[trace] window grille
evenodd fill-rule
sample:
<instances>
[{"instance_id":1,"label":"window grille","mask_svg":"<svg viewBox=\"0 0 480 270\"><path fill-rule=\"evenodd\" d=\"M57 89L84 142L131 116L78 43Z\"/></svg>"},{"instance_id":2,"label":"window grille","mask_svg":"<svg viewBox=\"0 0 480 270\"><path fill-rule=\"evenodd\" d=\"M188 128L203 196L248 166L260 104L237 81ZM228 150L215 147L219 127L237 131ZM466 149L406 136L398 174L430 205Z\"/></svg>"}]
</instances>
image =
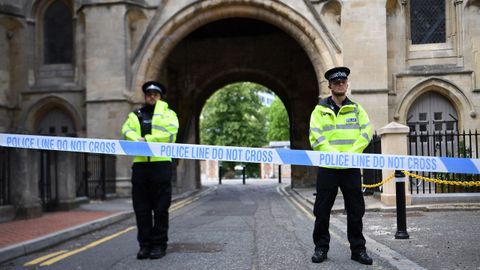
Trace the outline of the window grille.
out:
<instances>
[{"instance_id":1,"label":"window grille","mask_svg":"<svg viewBox=\"0 0 480 270\"><path fill-rule=\"evenodd\" d=\"M44 62L47 64L72 63L73 57L73 31L72 16L67 6L61 1L56 1L48 8L45 14L44 21Z\"/></svg>"},{"instance_id":2,"label":"window grille","mask_svg":"<svg viewBox=\"0 0 480 270\"><path fill-rule=\"evenodd\" d=\"M410 0L410 18L411 36L412 44L444 43L446 42L446 7L445 0Z\"/></svg>"}]
</instances>

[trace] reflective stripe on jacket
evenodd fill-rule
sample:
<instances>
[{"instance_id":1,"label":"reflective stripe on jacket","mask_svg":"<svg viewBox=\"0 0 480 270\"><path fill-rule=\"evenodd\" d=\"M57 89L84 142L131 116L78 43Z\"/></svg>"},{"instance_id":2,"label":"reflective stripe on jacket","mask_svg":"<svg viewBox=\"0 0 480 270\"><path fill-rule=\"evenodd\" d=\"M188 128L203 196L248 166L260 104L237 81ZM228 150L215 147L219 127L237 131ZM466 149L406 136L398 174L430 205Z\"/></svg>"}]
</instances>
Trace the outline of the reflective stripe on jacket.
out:
<instances>
[{"instance_id":1,"label":"reflective stripe on jacket","mask_svg":"<svg viewBox=\"0 0 480 270\"><path fill-rule=\"evenodd\" d=\"M169 108L167 103L160 100L156 102L156 103L152 119L152 123L151 134L144 135L146 142L158 142L171 143L175 142L179 126L178 119L175 112ZM141 129L140 122L137 115L133 112L131 112L122 127L122 135L126 140L137 141L141 136ZM167 157L157 157L135 156L133 162L143 162L166 161L171 161L171 158Z\"/></svg>"},{"instance_id":2,"label":"reflective stripe on jacket","mask_svg":"<svg viewBox=\"0 0 480 270\"><path fill-rule=\"evenodd\" d=\"M350 101L343 105L337 114L330 108L327 99L323 99L315 108L311 115L310 122L310 130L309 139L313 150L328 152L339 152L362 153L369 143L372 137L372 128L367 114L363 108L358 104Z\"/></svg>"}]
</instances>

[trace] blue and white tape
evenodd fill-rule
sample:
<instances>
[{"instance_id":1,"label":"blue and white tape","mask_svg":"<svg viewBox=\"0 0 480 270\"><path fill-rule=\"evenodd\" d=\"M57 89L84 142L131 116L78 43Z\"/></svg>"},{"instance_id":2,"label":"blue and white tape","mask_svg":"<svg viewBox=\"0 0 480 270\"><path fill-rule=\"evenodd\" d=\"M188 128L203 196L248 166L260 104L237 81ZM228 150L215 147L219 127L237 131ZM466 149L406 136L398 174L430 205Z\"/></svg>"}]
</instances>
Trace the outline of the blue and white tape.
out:
<instances>
[{"instance_id":1,"label":"blue and white tape","mask_svg":"<svg viewBox=\"0 0 480 270\"><path fill-rule=\"evenodd\" d=\"M372 154L334 153L300 150L218 146L185 144L159 143L136 142L121 140L95 139L66 137L10 134L0 133L0 146L18 148L49 150L135 156L158 156L182 159L211 160L257 163L289 164L294 165L319 166L329 166L353 168L399 170L443 172L473 174L480 174L480 159L435 157L423 156L390 155Z\"/></svg>"}]
</instances>

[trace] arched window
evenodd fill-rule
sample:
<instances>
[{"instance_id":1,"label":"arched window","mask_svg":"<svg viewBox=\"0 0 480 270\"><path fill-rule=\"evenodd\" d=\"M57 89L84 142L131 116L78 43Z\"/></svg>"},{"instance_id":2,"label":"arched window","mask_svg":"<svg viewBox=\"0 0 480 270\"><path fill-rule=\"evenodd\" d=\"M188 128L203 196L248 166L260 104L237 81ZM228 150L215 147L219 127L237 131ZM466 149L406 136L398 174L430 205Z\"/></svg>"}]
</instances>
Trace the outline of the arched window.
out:
<instances>
[{"instance_id":1,"label":"arched window","mask_svg":"<svg viewBox=\"0 0 480 270\"><path fill-rule=\"evenodd\" d=\"M68 6L62 0L56 0L47 9L44 15L44 63L49 64L72 63L73 59L73 31L72 14Z\"/></svg>"}]
</instances>

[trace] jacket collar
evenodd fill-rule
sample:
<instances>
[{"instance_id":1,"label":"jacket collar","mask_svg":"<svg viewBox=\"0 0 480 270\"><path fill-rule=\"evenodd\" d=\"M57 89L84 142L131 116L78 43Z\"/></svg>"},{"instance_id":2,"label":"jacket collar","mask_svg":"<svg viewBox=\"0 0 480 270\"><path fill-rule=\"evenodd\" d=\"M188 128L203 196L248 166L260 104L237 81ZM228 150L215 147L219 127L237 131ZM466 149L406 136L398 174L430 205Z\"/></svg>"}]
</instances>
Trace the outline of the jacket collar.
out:
<instances>
[{"instance_id":1,"label":"jacket collar","mask_svg":"<svg viewBox=\"0 0 480 270\"><path fill-rule=\"evenodd\" d=\"M168 108L168 104L165 102L161 100L158 100L156 103L155 107L155 111L161 110L161 111L169 109Z\"/></svg>"},{"instance_id":2,"label":"jacket collar","mask_svg":"<svg viewBox=\"0 0 480 270\"><path fill-rule=\"evenodd\" d=\"M323 99L319 102L319 105L330 108L334 103L331 96L328 97ZM352 101L351 101L347 96L346 99L343 101L342 106L349 105L351 105L356 104Z\"/></svg>"}]
</instances>

